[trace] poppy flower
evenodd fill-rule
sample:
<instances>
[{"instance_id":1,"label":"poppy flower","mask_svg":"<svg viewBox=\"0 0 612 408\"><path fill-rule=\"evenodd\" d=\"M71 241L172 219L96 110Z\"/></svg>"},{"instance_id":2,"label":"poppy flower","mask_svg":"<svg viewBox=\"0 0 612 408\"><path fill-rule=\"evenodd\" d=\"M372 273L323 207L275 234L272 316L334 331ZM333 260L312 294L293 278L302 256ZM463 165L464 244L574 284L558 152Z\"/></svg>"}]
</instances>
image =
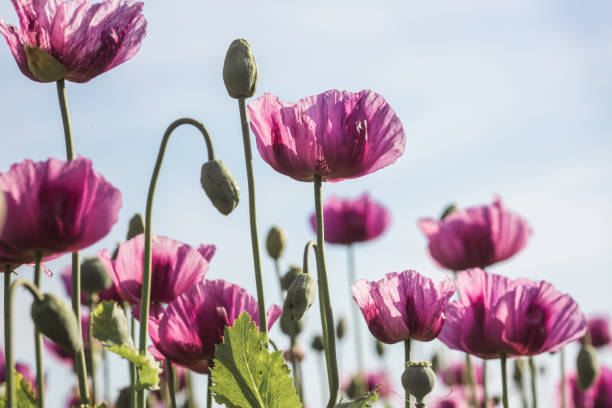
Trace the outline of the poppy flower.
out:
<instances>
[{"instance_id":1,"label":"poppy flower","mask_svg":"<svg viewBox=\"0 0 612 408\"><path fill-rule=\"evenodd\" d=\"M344 91L330 90L321 94L307 97L295 103L281 102L278 97L271 94L265 94L248 105L251 128L256 137L257 147L262 158L277 171L299 181L313 181L315 176L320 176L323 181L336 181L364 176L395 162L398 157L402 155L405 147L405 135L401 122L384 98L371 90L363 90L355 93Z\"/></svg>"},{"instance_id":2,"label":"poppy flower","mask_svg":"<svg viewBox=\"0 0 612 408\"><path fill-rule=\"evenodd\" d=\"M578 377L576 372L571 373L566 376L567 408L605 408L612 407L612 369L605 366L601 366L601 370L598 378L594 384L586 391L581 390L578 384ZM557 406L561 407L560 396L558 398L559 402Z\"/></svg>"},{"instance_id":3,"label":"poppy flower","mask_svg":"<svg viewBox=\"0 0 612 408\"><path fill-rule=\"evenodd\" d=\"M146 33L146 21L142 13L143 3L126 0L107 0L97 3L92 3L88 0L12 0L20 22L20 28L4 23L0 18L0 31L4 36L22 73L34 81L49 82L64 78L69 81L78 82L85 82L127 61L136 54Z\"/></svg>"},{"instance_id":4,"label":"poppy flower","mask_svg":"<svg viewBox=\"0 0 612 408\"><path fill-rule=\"evenodd\" d=\"M587 329L590 336L590 342L594 347L599 348L610 344L611 340L610 323L609 318L604 316L597 316L587 319Z\"/></svg>"}]
</instances>

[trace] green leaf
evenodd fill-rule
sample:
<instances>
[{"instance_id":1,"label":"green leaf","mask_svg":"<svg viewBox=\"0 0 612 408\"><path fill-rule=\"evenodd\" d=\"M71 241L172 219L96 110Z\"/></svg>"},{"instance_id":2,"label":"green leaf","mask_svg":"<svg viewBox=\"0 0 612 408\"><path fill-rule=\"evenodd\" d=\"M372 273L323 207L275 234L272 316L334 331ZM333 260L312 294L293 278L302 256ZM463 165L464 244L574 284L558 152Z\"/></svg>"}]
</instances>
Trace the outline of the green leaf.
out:
<instances>
[{"instance_id":1,"label":"green leaf","mask_svg":"<svg viewBox=\"0 0 612 408\"><path fill-rule=\"evenodd\" d=\"M144 389L153 390L159 389L159 375L161 371L160 363L156 362L150 354L142 355L136 350L128 328L128 323L124 313L115 302L109 301L104 301L98 305L91 315L93 329L92 332L93 336L109 351L117 354L131 362L135 365L138 373L135 389L139 391Z\"/></svg>"},{"instance_id":2,"label":"green leaf","mask_svg":"<svg viewBox=\"0 0 612 408\"><path fill-rule=\"evenodd\" d=\"M211 371L213 384L212 389L214 397L217 403L224 404L229 408L298 408L302 407L293 385L293 379L290 375L290 370L283 360L281 351L271 352L265 347L264 338L247 313L243 312L231 328L225 327L223 343L216 346L214 364Z\"/></svg>"},{"instance_id":3,"label":"green leaf","mask_svg":"<svg viewBox=\"0 0 612 408\"><path fill-rule=\"evenodd\" d=\"M22 375L15 371L16 393L16 403L15 408L37 408L37 400L35 392L32 389L29 381L25 379ZM7 405L6 384L3 384L3 393L0 399L0 408L4 408L8 406Z\"/></svg>"},{"instance_id":4,"label":"green leaf","mask_svg":"<svg viewBox=\"0 0 612 408\"><path fill-rule=\"evenodd\" d=\"M378 385L376 388L367 394L352 401L345 402L341 402L335 406L337 408L367 408L371 407L370 403L376 402L378 399Z\"/></svg>"}]
</instances>

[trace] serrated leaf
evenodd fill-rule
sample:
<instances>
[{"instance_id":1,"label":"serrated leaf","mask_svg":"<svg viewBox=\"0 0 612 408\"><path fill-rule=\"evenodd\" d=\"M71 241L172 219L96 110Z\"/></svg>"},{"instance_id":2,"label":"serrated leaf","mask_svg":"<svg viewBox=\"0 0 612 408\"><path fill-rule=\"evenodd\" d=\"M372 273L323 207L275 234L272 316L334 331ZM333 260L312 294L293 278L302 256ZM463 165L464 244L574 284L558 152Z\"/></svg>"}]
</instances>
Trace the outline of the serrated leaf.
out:
<instances>
[{"instance_id":1,"label":"serrated leaf","mask_svg":"<svg viewBox=\"0 0 612 408\"><path fill-rule=\"evenodd\" d=\"M15 408L37 408L37 400L35 392L32 389L29 381L25 379L22 375L15 371L16 395ZM4 383L4 391L0 400L0 408L5 408L7 405L7 401L6 386Z\"/></svg>"},{"instance_id":2,"label":"serrated leaf","mask_svg":"<svg viewBox=\"0 0 612 408\"><path fill-rule=\"evenodd\" d=\"M298 408L302 407L294 387L289 367L284 362L281 351L271 352L264 346L264 338L247 313L243 312L231 328L225 327L223 343L216 346L214 364L211 371L213 384L212 391L216 402L230 408Z\"/></svg>"},{"instance_id":3,"label":"serrated leaf","mask_svg":"<svg viewBox=\"0 0 612 408\"><path fill-rule=\"evenodd\" d=\"M115 346L107 347L107 350L117 354L131 362L135 365L138 373L135 388L138 391L146 389L149 390L155 390L159 389L159 376L162 370L159 362L156 362L150 354L142 355L135 349L124 345L122 346Z\"/></svg>"},{"instance_id":4,"label":"serrated leaf","mask_svg":"<svg viewBox=\"0 0 612 408\"><path fill-rule=\"evenodd\" d=\"M119 307L117 303L112 301L102 301L91 314L92 324L92 334L104 347L119 346L126 345L131 348L135 348L131 337L127 319L123 310Z\"/></svg>"},{"instance_id":5,"label":"serrated leaf","mask_svg":"<svg viewBox=\"0 0 612 408\"><path fill-rule=\"evenodd\" d=\"M369 404L377 401L379 396L377 391L379 390L377 385L376 388L367 394L352 401L342 402L336 405L336 408L368 408L373 407Z\"/></svg>"}]
</instances>

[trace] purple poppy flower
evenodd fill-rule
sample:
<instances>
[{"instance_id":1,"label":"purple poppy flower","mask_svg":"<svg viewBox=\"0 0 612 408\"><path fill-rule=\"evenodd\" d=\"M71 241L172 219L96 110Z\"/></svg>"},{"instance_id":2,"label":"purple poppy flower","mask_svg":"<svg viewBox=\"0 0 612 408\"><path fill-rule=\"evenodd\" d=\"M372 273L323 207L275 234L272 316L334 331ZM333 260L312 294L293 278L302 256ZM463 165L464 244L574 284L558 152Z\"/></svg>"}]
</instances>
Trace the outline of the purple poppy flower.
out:
<instances>
[{"instance_id":1,"label":"purple poppy flower","mask_svg":"<svg viewBox=\"0 0 612 408\"><path fill-rule=\"evenodd\" d=\"M390 222L390 215L387 209L383 206L370 198L369 194L365 193L357 199L341 199L334 197L330 197L326 202L323 209L325 237L325 241L331 243L349 245L358 242L369 241L379 236L385 232ZM316 216L314 213L310 219L312 228L316 233Z\"/></svg>"},{"instance_id":2,"label":"purple poppy flower","mask_svg":"<svg viewBox=\"0 0 612 408\"><path fill-rule=\"evenodd\" d=\"M521 250L526 244L531 233L531 229L525 220L519 216L503 208L501 201L497 196L492 205L474 207L455 211L441 220L430 218L421 219L418 223L419 227L429 240L429 251L434 260L443 267L455 271L459 271L474 268L483 268L511 257Z\"/></svg>"},{"instance_id":3,"label":"purple poppy flower","mask_svg":"<svg viewBox=\"0 0 612 408\"><path fill-rule=\"evenodd\" d=\"M344 91L330 90L321 94L307 97L295 103L284 103L272 94L265 94L248 105L251 128L255 135L259 152L263 159L278 172L300 181L313 181L315 175L321 176L322 181L336 181L364 176L395 162L398 157L402 155L405 147L405 135L401 122L383 97L370 90L364 90L354 93Z\"/></svg>"},{"instance_id":4,"label":"purple poppy flower","mask_svg":"<svg viewBox=\"0 0 612 408\"><path fill-rule=\"evenodd\" d=\"M56 258L66 253L80 250L94 244L105 236L117 220L121 202L121 193L92 168L91 160L80 157L75 160L68 162L52 159L42 162L35 162L28 160L12 166L8 172L0 174L0 188L5 194L8 216L3 230L0 236L0 263L16 265L34 262L37 253L41 254L44 262Z\"/></svg>"},{"instance_id":5,"label":"purple poppy flower","mask_svg":"<svg viewBox=\"0 0 612 408\"><path fill-rule=\"evenodd\" d=\"M400 273L389 273L381 280L377 282L369 282L365 280L359 280L351 286L353 296L365 319L369 329L373 336L383 343L391 344L410 339L422 341L429 341L437 337L444 322L444 309L454 292L455 287L450 278L446 277L441 283L437 283L413 270L408 270Z\"/></svg>"},{"instance_id":6,"label":"purple poppy flower","mask_svg":"<svg viewBox=\"0 0 612 408\"><path fill-rule=\"evenodd\" d=\"M568 408L605 408L612 407L612 369L605 366L601 366L600 374L594 385L592 385L587 391L582 391L579 386L576 372L566 375L566 387ZM561 399L559 395L557 407L561 407Z\"/></svg>"},{"instance_id":7,"label":"purple poppy flower","mask_svg":"<svg viewBox=\"0 0 612 408\"><path fill-rule=\"evenodd\" d=\"M591 343L594 347L599 348L611 344L610 320L608 316L596 316L588 319L587 322L587 328L590 338Z\"/></svg>"},{"instance_id":8,"label":"purple poppy flower","mask_svg":"<svg viewBox=\"0 0 612 408\"><path fill-rule=\"evenodd\" d=\"M166 309L152 309L149 325L149 334L155 347L150 350L156 358L168 358L173 362L199 373L206 373L208 369L207 361L214 357L215 346L223 341L224 328L232 325L242 312L246 311L257 326L259 326L257 301L242 288L223 280L203 280L191 286L191 288L168 305ZM269 328L275 322L282 312L280 307L272 305L266 314Z\"/></svg>"},{"instance_id":9,"label":"purple poppy flower","mask_svg":"<svg viewBox=\"0 0 612 408\"><path fill-rule=\"evenodd\" d=\"M535 282L525 279L511 280L503 276L489 273L479 269L471 269L458 275L456 283L461 299L453 302L446 307L446 322L438 338L452 349L460 350L486 359L497 358L502 354L510 356L526 356L558 351L566 344L582 337L586 330L586 320L575 301L568 295L561 293L547 282Z\"/></svg>"},{"instance_id":10,"label":"purple poppy flower","mask_svg":"<svg viewBox=\"0 0 612 408\"><path fill-rule=\"evenodd\" d=\"M12 0L20 21L20 28L4 23L0 18L0 31L4 36L21 71L30 79L42 82L54 81L63 78L75 82L85 82L127 61L136 54L146 33L146 21L142 13L143 3L123 0L107 0L93 4L88 0ZM63 67L56 78L43 79L31 71L32 55L38 50L42 50L50 55ZM30 64L27 59L30 52Z\"/></svg>"}]
</instances>

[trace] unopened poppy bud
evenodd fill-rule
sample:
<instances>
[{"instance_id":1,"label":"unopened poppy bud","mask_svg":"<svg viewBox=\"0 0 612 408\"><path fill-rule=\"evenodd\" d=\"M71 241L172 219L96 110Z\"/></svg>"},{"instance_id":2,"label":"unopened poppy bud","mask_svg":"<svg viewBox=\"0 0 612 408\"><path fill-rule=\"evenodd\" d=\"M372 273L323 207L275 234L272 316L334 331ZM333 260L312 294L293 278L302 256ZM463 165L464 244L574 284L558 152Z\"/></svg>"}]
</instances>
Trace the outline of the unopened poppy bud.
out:
<instances>
[{"instance_id":1,"label":"unopened poppy bud","mask_svg":"<svg viewBox=\"0 0 612 408\"><path fill-rule=\"evenodd\" d=\"M97 258L86 258L81 265L81 289L90 294L96 293L109 288L112 284L112 280L103 263Z\"/></svg>"},{"instance_id":2,"label":"unopened poppy bud","mask_svg":"<svg viewBox=\"0 0 612 408\"><path fill-rule=\"evenodd\" d=\"M364 379L363 375L357 373L351 380L346 390L347 397L351 399L355 399L362 396L368 392L367 386Z\"/></svg>"},{"instance_id":3,"label":"unopened poppy bud","mask_svg":"<svg viewBox=\"0 0 612 408\"><path fill-rule=\"evenodd\" d=\"M346 332L346 321L344 317L340 317L337 324L336 329L336 335L338 339L342 339L344 336Z\"/></svg>"},{"instance_id":4,"label":"unopened poppy bud","mask_svg":"<svg viewBox=\"0 0 612 408\"><path fill-rule=\"evenodd\" d=\"M138 235L145 233L145 225L143 217L140 213L136 213L130 220L127 235L127 240L131 239Z\"/></svg>"},{"instance_id":5,"label":"unopened poppy bud","mask_svg":"<svg viewBox=\"0 0 612 408\"><path fill-rule=\"evenodd\" d=\"M293 346L291 350L286 350L285 350L283 354L283 358L287 361L291 361L291 351L292 350L293 352L293 357L296 361L301 362L304 360L305 356L305 352L302 346L296 343Z\"/></svg>"},{"instance_id":6,"label":"unopened poppy bud","mask_svg":"<svg viewBox=\"0 0 612 408\"><path fill-rule=\"evenodd\" d=\"M27 45L24 46L25 50L27 63L31 73L41 82L55 82L65 77L69 72L58 60L46 51L40 48Z\"/></svg>"},{"instance_id":7,"label":"unopened poppy bud","mask_svg":"<svg viewBox=\"0 0 612 408\"><path fill-rule=\"evenodd\" d=\"M224 163L220 160L211 160L203 164L201 171L201 184L212 203L221 214L228 215L238 205L240 197L240 190L236 182Z\"/></svg>"},{"instance_id":8,"label":"unopened poppy bud","mask_svg":"<svg viewBox=\"0 0 612 408\"><path fill-rule=\"evenodd\" d=\"M451 203L444 209L440 217L441 220L443 220L450 215L458 210L457 204Z\"/></svg>"},{"instance_id":9,"label":"unopened poppy bud","mask_svg":"<svg viewBox=\"0 0 612 408\"><path fill-rule=\"evenodd\" d=\"M315 350L315 351L322 352L324 349L324 344L322 336L318 335L317 335L313 337L311 344L311 348Z\"/></svg>"},{"instance_id":10,"label":"unopened poppy bud","mask_svg":"<svg viewBox=\"0 0 612 408\"><path fill-rule=\"evenodd\" d=\"M246 98L254 95L256 88L258 76L258 71L255 59L250 47L247 41L243 39L236 39L231 44L226 55L223 70L223 79L228 93L230 97L237 99L242 97Z\"/></svg>"},{"instance_id":11,"label":"unopened poppy bud","mask_svg":"<svg viewBox=\"0 0 612 408\"><path fill-rule=\"evenodd\" d=\"M289 315L283 312L280 319L280 327L282 332L287 335L291 337L295 337L301 333L303 329L303 320L295 320Z\"/></svg>"},{"instance_id":12,"label":"unopened poppy bud","mask_svg":"<svg viewBox=\"0 0 612 408\"><path fill-rule=\"evenodd\" d=\"M417 402L421 402L425 396L433 390L436 380L436 376L434 372L431 368L431 364L427 362L407 362L405 365L406 367L401 377L402 384L405 390L416 398Z\"/></svg>"},{"instance_id":13,"label":"unopened poppy bud","mask_svg":"<svg viewBox=\"0 0 612 408\"><path fill-rule=\"evenodd\" d=\"M293 265L291 265L288 270L282 278L281 281L281 288L284 290L288 290L288 289L293 281L298 275L303 273L303 271L301 267Z\"/></svg>"},{"instance_id":14,"label":"unopened poppy bud","mask_svg":"<svg viewBox=\"0 0 612 408\"><path fill-rule=\"evenodd\" d=\"M377 354L382 357L385 353L385 348L383 343L378 340L376 340L375 345L375 349Z\"/></svg>"},{"instance_id":15,"label":"unopened poppy bud","mask_svg":"<svg viewBox=\"0 0 612 408\"><path fill-rule=\"evenodd\" d=\"M285 248L286 239L283 230L275 226L269 230L266 241L266 246L268 254L271 258L276 260L280 258Z\"/></svg>"},{"instance_id":16,"label":"unopened poppy bud","mask_svg":"<svg viewBox=\"0 0 612 408\"><path fill-rule=\"evenodd\" d=\"M37 329L43 334L59 346L68 353L75 354L81 351L83 347L82 338L78 329L78 323L72 310L68 304L52 294L45 293L42 300L35 299L31 308L31 316Z\"/></svg>"},{"instance_id":17,"label":"unopened poppy bud","mask_svg":"<svg viewBox=\"0 0 612 408\"><path fill-rule=\"evenodd\" d=\"M288 315L295 320L301 320L305 313L312 305L314 301L316 293L316 282L314 277L309 274L302 273L297 275L287 290L287 295L284 304L283 313Z\"/></svg>"},{"instance_id":18,"label":"unopened poppy bud","mask_svg":"<svg viewBox=\"0 0 612 408\"><path fill-rule=\"evenodd\" d=\"M585 391L594 384L599 374L599 366L597 360L596 351L593 346L587 344L582 346L577 356L576 365L577 363L578 384L581 390Z\"/></svg>"}]
</instances>

